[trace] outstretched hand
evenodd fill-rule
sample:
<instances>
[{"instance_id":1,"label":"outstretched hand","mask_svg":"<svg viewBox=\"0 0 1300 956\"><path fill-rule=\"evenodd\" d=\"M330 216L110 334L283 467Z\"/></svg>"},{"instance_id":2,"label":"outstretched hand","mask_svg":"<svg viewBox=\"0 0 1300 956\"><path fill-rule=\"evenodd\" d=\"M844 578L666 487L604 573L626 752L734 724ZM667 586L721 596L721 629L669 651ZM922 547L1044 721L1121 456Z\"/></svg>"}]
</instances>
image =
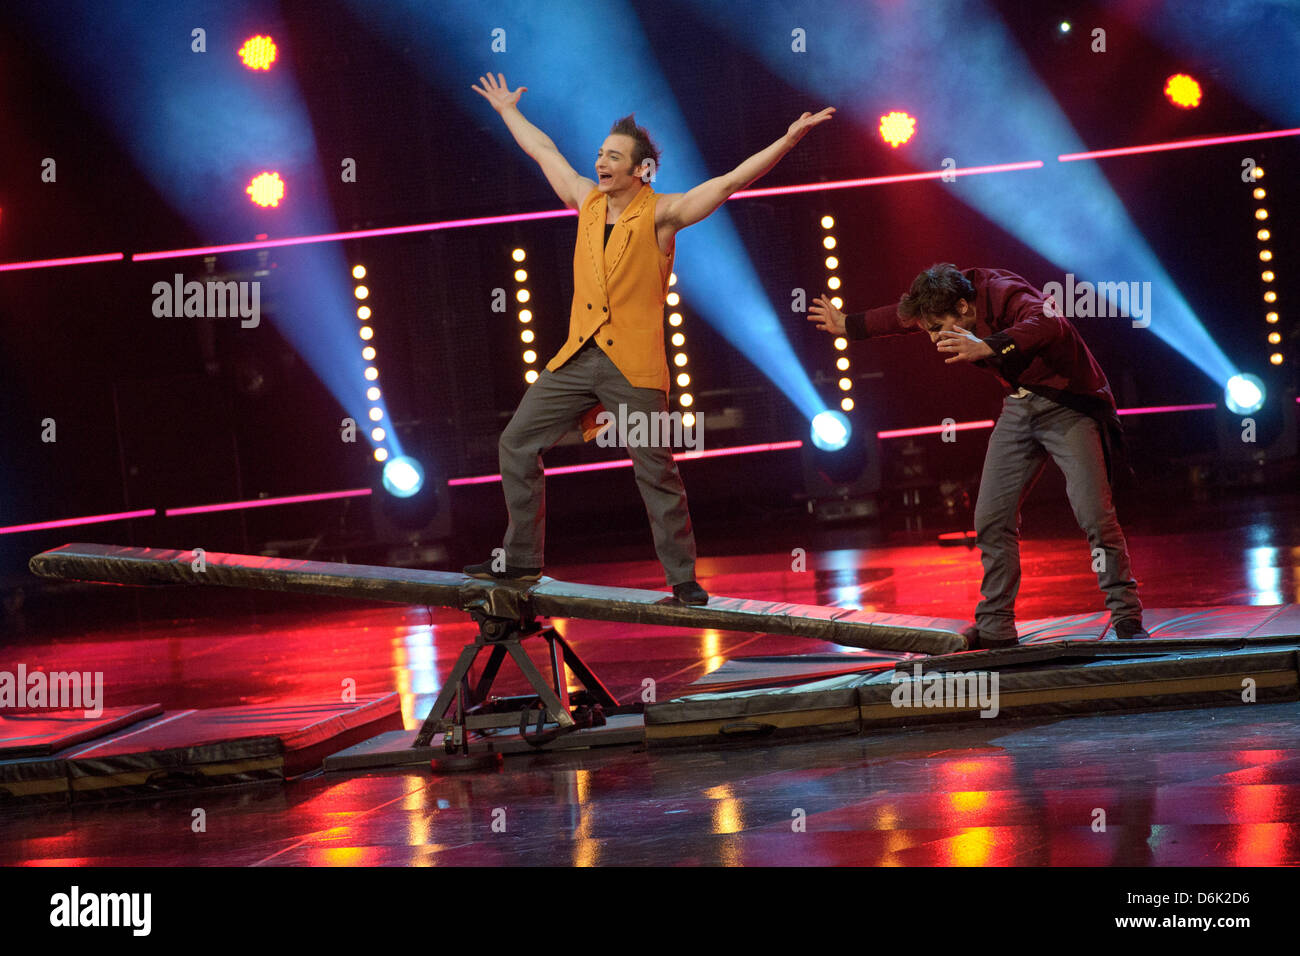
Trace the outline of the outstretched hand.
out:
<instances>
[{"instance_id":1,"label":"outstretched hand","mask_svg":"<svg viewBox=\"0 0 1300 956\"><path fill-rule=\"evenodd\" d=\"M952 357L944 359L946 364L957 362L976 362L994 355L993 349L972 333L963 329L940 332L936 346L939 352L948 354Z\"/></svg>"},{"instance_id":2,"label":"outstretched hand","mask_svg":"<svg viewBox=\"0 0 1300 956\"><path fill-rule=\"evenodd\" d=\"M833 107L827 107L814 115L808 112L803 113L801 117L792 123L788 129L787 136L790 140L792 145L796 143L813 127L830 119L837 109Z\"/></svg>"},{"instance_id":3,"label":"outstretched hand","mask_svg":"<svg viewBox=\"0 0 1300 956\"><path fill-rule=\"evenodd\" d=\"M479 80L482 86L475 84L471 88L487 99L494 109L498 112L517 104L522 94L528 88L521 86L514 91L510 91L503 74L498 73L495 79L490 73L485 76L481 76Z\"/></svg>"},{"instance_id":4,"label":"outstretched hand","mask_svg":"<svg viewBox=\"0 0 1300 956\"><path fill-rule=\"evenodd\" d=\"M828 332L835 335L843 335L845 331L845 314L839 309L823 294L811 303L808 309L807 321L820 323L815 327L819 330Z\"/></svg>"}]
</instances>

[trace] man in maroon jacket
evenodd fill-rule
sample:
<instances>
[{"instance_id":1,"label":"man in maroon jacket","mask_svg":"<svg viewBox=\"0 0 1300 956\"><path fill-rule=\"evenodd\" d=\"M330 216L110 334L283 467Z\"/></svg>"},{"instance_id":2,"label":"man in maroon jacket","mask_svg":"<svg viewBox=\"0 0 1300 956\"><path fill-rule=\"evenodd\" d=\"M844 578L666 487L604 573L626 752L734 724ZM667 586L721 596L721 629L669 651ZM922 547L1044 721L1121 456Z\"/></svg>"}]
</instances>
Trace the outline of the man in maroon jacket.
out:
<instances>
[{"instance_id":1,"label":"man in maroon jacket","mask_svg":"<svg viewBox=\"0 0 1300 956\"><path fill-rule=\"evenodd\" d=\"M823 295L809 307L809 318L819 329L855 339L925 330L947 363L969 362L995 373L1010 390L989 441L975 512L975 528L985 570L974 627L965 632L971 647L1005 647L1017 644L1013 606L1020 587L1019 524L1021 503L1051 456L1065 474L1070 504L1092 550L1094 568L1118 637L1146 638L1127 547L1112 501L1111 484L1117 469L1122 437L1114 400L1105 376L1075 328L1060 313L1053 300L1013 273L991 269L958 270L953 264L938 264L920 274L898 304L846 316Z\"/></svg>"}]
</instances>

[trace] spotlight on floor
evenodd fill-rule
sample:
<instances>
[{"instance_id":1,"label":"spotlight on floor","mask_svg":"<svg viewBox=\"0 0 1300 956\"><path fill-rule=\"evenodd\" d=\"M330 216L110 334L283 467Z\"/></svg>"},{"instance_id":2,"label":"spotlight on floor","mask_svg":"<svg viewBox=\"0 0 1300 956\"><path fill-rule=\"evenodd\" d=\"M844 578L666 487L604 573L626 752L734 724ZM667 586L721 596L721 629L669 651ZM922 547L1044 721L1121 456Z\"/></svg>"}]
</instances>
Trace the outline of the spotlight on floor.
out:
<instances>
[{"instance_id":1,"label":"spotlight on floor","mask_svg":"<svg viewBox=\"0 0 1300 956\"><path fill-rule=\"evenodd\" d=\"M827 410L819 413L812 419L811 440L816 447L824 451L837 451L847 446L852 430L849 419L839 411Z\"/></svg>"},{"instance_id":2,"label":"spotlight on floor","mask_svg":"<svg viewBox=\"0 0 1300 956\"><path fill-rule=\"evenodd\" d=\"M1262 408L1266 395L1264 384L1259 378L1251 374L1241 373L1231 377L1225 385L1225 404L1236 415L1250 415Z\"/></svg>"},{"instance_id":3,"label":"spotlight on floor","mask_svg":"<svg viewBox=\"0 0 1300 956\"><path fill-rule=\"evenodd\" d=\"M383 486L391 494L400 498L408 498L417 494L423 486L425 477L423 468L417 461L407 456L399 456L388 462L383 469Z\"/></svg>"}]
</instances>

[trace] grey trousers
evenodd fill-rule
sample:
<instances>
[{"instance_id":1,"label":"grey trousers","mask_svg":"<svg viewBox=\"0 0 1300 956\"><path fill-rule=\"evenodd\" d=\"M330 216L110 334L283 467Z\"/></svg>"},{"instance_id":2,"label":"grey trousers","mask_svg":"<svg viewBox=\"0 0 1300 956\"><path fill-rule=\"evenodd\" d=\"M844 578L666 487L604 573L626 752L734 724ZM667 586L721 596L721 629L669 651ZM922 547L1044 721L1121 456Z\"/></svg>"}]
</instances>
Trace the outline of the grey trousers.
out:
<instances>
[{"instance_id":1,"label":"grey trousers","mask_svg":"<svg viewBox=\"0 0 1300 956\"><path fill-rule=\"evenodd\" d=\"M509 518L504 544L507 563L527 567L544 567L545 491L542 455L575 427L578 418L598 402L617 416L619 405L650 415L667 411L666 394L658 389L633 387L600 348L593 345L580 350L555 372L544 370L527 391L499 442L499 461ZM629 447L635 478L650 521L656 551L670 586L695 579L696 547L684 488L671 447Z\"/></svg>"},{"instance_id":2,"label":"grey trousers","mask_svg":"<svg viewBox=\"0 0 1300 956\"><path fill-rule=\"evenodd\" d=\"M1019 530L1021 503L1039 477L1050 455L1065 475L1068 499L1080 528L1086 534L1098 580L1113 622L1141 619L1142 608L1138 598L1126 543L1113 506L1097 422L1085 415L1031 392L1027 397L1008 396L989 441L975 512L975 528L983 565L982 599L974 615L982 637L1015 638L1014 604L1020 587Z\"/></svg>"}]
</instances>

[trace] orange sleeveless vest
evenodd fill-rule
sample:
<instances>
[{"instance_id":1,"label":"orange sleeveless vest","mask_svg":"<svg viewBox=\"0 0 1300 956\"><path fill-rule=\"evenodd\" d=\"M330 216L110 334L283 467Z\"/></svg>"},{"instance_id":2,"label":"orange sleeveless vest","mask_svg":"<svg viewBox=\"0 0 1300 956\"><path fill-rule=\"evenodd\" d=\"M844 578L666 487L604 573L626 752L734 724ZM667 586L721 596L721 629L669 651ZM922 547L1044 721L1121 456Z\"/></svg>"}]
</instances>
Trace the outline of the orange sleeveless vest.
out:
<instances>
[{"instance_id":1,"label":"orange sleeveless vest","mask_svg":"<svg viewBox=\"0 0 1300 956\"><path fill-rule=\"evenodd\" d=\"M567 341L545 367L554 372L594 335L597 344L633 386L669 391L670 381L664 346L663 311L674 254L663 254L658 246L655 227L656 192L646 183L623 212L614 227L607 248L603 239L607 213L607 197L594 188L581 205L574 257L574 290Z\"/></svg>"}]
</instances>

